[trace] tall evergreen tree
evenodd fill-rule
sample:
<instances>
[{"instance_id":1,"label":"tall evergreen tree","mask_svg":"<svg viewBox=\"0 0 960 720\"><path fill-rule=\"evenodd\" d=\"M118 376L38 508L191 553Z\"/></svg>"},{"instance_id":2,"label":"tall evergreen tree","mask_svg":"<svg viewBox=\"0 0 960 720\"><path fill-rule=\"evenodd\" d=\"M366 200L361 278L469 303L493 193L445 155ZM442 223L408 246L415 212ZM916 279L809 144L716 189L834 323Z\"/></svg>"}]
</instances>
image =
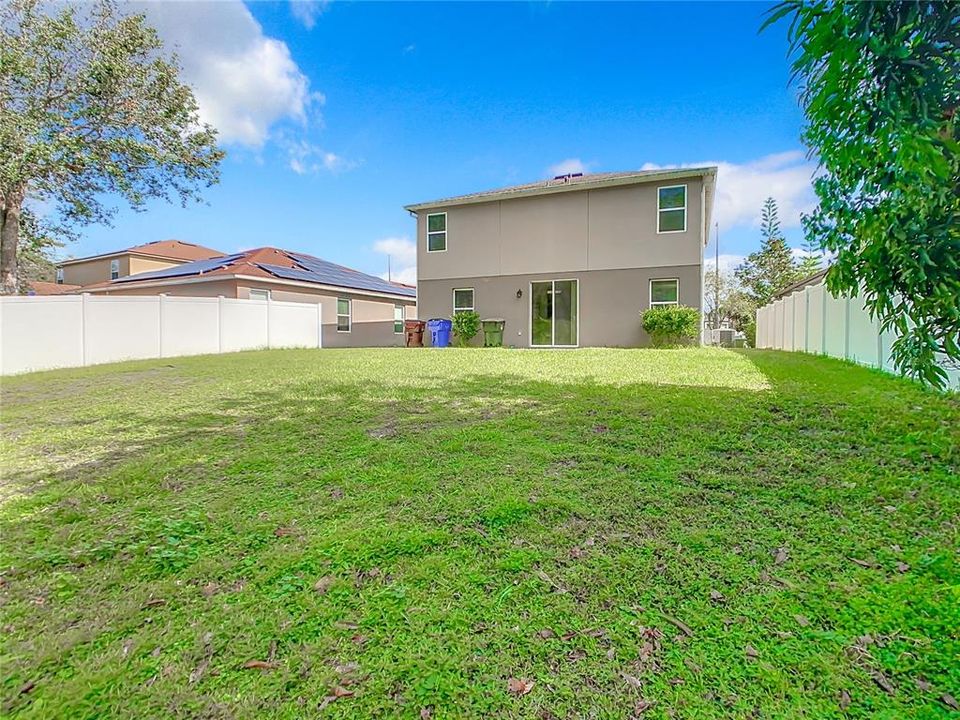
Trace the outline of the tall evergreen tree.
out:
<instances>
[{"instance_id":1,"label":"tall evergreen tree","mask_svg":"<svg viewBox=\"0 0 960 720\"><path fill-rule=\"evenodd\" d=\"M768 197L764 203L761 213L761 234L763 238L760 250L750 254L744 263L736 268L735 275L751 299L760 307L770 302L774 295L800 279L802 275L781 231L777 203L772 197Z\"/></svg>"},{"instance_id":2,"label":"tall evergreen tree","mask_svg":"<svg viewBox=\"0 0 960 720\"><path fill-rule=\"evenodd\" d=\"M802 276L807 277L821 271L823 262L820 245L809 235L805 239L802 248L804 254L799 263L799 269Z\"/></svg>"}]
</instances>

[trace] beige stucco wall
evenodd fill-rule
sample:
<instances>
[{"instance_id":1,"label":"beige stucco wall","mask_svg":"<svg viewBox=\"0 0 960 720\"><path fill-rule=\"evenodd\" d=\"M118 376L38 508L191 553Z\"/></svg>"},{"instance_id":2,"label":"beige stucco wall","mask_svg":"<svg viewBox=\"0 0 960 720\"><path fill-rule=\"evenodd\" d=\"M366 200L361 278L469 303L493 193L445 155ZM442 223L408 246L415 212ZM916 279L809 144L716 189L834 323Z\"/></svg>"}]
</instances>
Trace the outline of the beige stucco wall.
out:
<instances>
[{"instance_id":1,"label":"beige stucco wall","mask_svg":"<svg viewBox=\"0 0 960 720\"><path fill-rule=\"evenodd\" d=\"M574 191L445 208L447 215L447 251L427 253L426 248L426 218L430 211L420 211L417 220L418 278L420 282L438 279L538 273L556 273L633 268L669 267L700 264L702 253L702 180L697 178L588 190ZM657 234L657 188L679 184L687 185L687 223L685 232Z\"/></svg>"},{"instance_id":2,"label":"beige stucco wall","mask_svg":"<svg viewBox=\"0 0 960 720\"><path fill-rule=\"evenodd\" d=\"M164 269L177 265L184 264L179 261L147 258L134 256L129 256L129 275Z\"/></svg>"},{"instance_id":3,"label":"beige stucco wall","mask_svg":"<svg viewBox=\"0 0 960 720\"><path fill-rule=\"evenodd\" d=\"M179 285L173 284L165 286L143 287L125 287L122 283L107 291L96 293L100 295L152 295L165 294L173 296L200 297L212 297L223 296L229 298L238 298L236 281L225 280Z\"/></svg>"},{"instance_id":4,"label":"beige stucco wall","mask_svg":"<svg viewBox=\"0 0 960 720\"><path fill-rule=\"evenodd\" d=\"M121 277L129 274L129 256L124 255L113 258L100 258L74 264L63 266L64 275L63 284L86 285L110 281L111 277L110 273L111 261L115 259L119 260L119 273Z\"/></svg>"},{"instance_id":5,"label":"beige stucco wall","mask_svg":"<svg viewBox=\"0 0 960 720\"><path fill-rule=\"evenodd\" d=\"M420 316L425 319L450 316L452 312L452 293L454 288L473 288L475 307L481 318L505 318L504 341L506 345L529 348L531 282L537 280L578 279L580 346L613 346L630 347L647 345L649 340L640 325L640 313L649 308L649 280L677 278L679 282L679 302L684 306L701 307L701 281L699 264L667 267L556 273L542 273L506 276L464 278L437 280L421 280L418 285L418 299ZM481 343L482 337L478 335L473 344ZM522 298L516 298L517 290L522 290Z\"/></svg>"}]
</instances>

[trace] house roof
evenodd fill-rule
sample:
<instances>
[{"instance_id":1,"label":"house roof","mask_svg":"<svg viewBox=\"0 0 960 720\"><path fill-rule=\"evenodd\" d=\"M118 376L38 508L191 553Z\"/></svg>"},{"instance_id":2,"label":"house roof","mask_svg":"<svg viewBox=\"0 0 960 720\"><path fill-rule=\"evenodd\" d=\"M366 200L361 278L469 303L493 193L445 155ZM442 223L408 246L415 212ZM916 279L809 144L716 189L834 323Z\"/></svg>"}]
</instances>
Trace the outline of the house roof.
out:
<instances>
[{"instance_id":1,"label":"house roof","mask_svg":"<svg viewBox=\"0 0 960 720\"><path fill-rule=\"evenodd\" d=\"M221 251L195 244L173 239L150 242L117 251L102 254L72 259L61 262L59 266L74 264L99 259L129 254L181 261L191 261L200 260L222 255Z\"/></svg>"},{"instance_id":2,"label":"house roof","mask_svg":"<svg viewBox=\"0 0 960 720\"><path fill-rule=\"evenodd\" d=\"M793 284L788 286L774 295L774 299L778 299L810 285L819 284L827 274L829 268L825 268L808 276Z\"/></svg>"},{"instance_id":3,"label":"house roof","mask_svg":"<svg viewBox=\"0 0 960 720\"><path fill-rule=\"evenodd\" d=\"M211 279L258 278L267 281L288 281L408 297L416 297L416 289L410 286L392 282L306 254L269 247L264 247L238 253L199 260L168 268L126 276L104 283L85 287L84 290L98 291L144 283L155 285L171 282L179 283Z\"/></svg>"},{"instance_id":4,"label":"house roof","mask_svg":"<svg viewBox=\"0 0 960 720\"><path fill-rule=\"evenodd\" d=\"M554 193L628 185L660 180L700 177L708 178L711 208L713 187L717 170L715 166L583 174L579 173L559 175L551 179L439 199L405 206L408 211L415 212L423 210Z\"/></svg>"},{"instance_id":5,"label":"house roof","mask_svg":"<svg viewBox=\"0 0 960 720\"><path fill-rule=\"evenodd\" d=\"M82 287L79 285L73 285L43 281L33 281L29 283L29 290L28 294L35 295L57 295L70 293Z\"/></svg>"}]
</instances>

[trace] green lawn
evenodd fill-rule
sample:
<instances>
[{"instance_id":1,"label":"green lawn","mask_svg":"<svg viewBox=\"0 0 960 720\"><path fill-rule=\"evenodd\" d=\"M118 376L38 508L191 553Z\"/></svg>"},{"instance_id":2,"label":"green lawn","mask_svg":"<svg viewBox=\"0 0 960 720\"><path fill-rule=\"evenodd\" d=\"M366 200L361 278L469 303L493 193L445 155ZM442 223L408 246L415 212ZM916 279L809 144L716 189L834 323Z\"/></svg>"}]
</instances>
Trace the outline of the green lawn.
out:
<instances>
[{"instance_id":1,"label":"green lawn","mask_svg":"<svg viewBox=\"0 0 960 720\"><path fill-rule=\"evenodd\" d=\"M949 704L960 697L960 482L960 402L863 368L797 354L709 350L447 351L394 349L262 352L132 363L8 378L2 384L1 715L18 718L293 718L338 717L699 718L956 717Z\"/></svg>"}]
</instances>

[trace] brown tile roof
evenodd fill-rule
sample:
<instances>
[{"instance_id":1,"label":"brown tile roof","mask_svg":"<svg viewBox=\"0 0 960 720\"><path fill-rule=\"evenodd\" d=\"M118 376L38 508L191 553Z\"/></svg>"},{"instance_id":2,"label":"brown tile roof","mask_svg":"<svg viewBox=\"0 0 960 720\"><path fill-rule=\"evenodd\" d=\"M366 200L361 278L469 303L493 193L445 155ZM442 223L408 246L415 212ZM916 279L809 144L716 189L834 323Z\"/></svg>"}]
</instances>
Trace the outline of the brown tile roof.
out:
<instances>
[{"instance_id":1,"label":"brown tile roof","mask_svg":"<svg viewBox=\"0 0 960 720\"><path fill-rule=\"evenodd\" d=\"M151 242L115 251L62 261L59 265L67 265L95 259L128 254L133 254L187 262L205 259L223 255L221 251L199 245L178 240L172 239Z\"/></svg>"},{"instance_id":2,"label":"brown tile roof","mask_svg":"<svg viewBox=\"0 0 960 720\"><path fill-rule=\"evenodd\" d=\"M28 294L35 295L57 295L70 293L82 287L78 285L60 284L52 282L42 281L33 281L29 283L29 290Z\"/></svg>"}]
</instances>

